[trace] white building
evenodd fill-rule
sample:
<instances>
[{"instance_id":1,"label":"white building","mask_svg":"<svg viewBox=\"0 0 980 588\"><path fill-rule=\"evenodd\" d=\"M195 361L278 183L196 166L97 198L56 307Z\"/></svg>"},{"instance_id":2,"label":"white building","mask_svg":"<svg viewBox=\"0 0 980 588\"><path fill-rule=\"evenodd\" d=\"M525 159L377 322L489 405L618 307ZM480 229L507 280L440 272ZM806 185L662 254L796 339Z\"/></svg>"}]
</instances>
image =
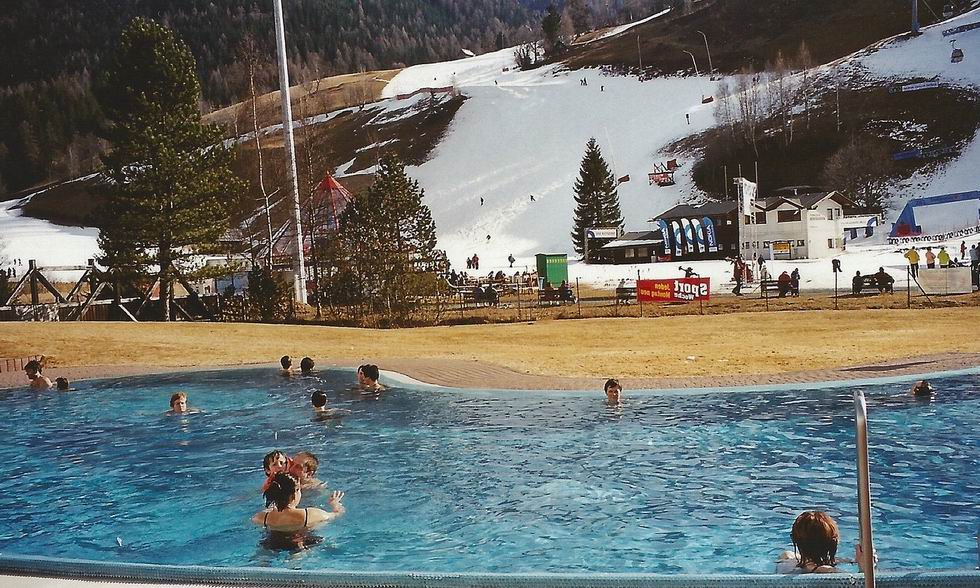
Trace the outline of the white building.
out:
<instances>
[{"instance_id":1,"label":"white building","mask_svg":"<svg viewBox=\"0 0 980 588\"><path fill-rule=\"evenodd\" d=\"M767 259L788 259L832 257L842 252L844 244L844 229L846 224L857 216L846 214L855 212L855 204L837 191L824 192L809 186L778 189L768 198L755 200L747 211L739 217L740 251L743 259L756 259L761 255ZM866 225L868 215L860 215Z\"/></svg>"}]
</instances>

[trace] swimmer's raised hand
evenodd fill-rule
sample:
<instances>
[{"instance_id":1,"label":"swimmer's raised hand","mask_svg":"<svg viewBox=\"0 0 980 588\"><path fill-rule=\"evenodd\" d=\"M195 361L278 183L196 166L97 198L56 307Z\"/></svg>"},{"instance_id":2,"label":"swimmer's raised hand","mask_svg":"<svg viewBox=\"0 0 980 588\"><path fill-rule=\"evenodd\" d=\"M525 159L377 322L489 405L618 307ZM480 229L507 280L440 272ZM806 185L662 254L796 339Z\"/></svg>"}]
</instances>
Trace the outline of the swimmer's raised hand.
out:
<instances>
[{"instance_id":1,"label":"swimmer's raised hand","mask_svg":"<svg viewBox=\"0 0 980 588\"><path fill-rule=\"evenodd\" d=\"M333 491L330 496L328 500L328 504L332 507L333 511L337 513L341 513L345 511L344 507L341 503L342 498L344 497L345 493L341 491Z\"/></svg>"}]
</instances>

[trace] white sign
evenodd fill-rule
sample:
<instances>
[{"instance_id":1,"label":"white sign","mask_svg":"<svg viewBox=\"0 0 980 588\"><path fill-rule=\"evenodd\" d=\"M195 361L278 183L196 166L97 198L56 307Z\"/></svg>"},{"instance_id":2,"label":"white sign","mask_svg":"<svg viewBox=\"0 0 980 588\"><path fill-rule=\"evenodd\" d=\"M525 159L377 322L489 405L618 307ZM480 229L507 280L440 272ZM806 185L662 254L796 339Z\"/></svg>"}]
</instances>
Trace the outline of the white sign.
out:
<instances>
[{"instance_id":1,"label":"white sign","mask_svg":"<svg viewBox=\"0 0 980 588\"><path fill-rule=\"evenodd\" d=\"M619 232L617 228L590 228L586 230L586 237L589 239L614 239L619 236Z\"/></svg>"},{"instance_id":2,"label":"white sign","mask_svg":"<svg viewBox=\"0 0 980 588\"><path fill-rule=\"evenodd\" d=\"M897 245L917 243L928 243L952 240L974 235L980 233L980 226L975 226L938 234L901 237L889 237L887 242L891 245Z\"/></svg>"},{"instance_id":3,"label":"white sign","mask_svg":"<svg viewBox=\"0 0 980 588\"><path fill-rule=\"evenodd\" d=\"M927 89L932 89L939 88L939 83L934 81L929 82L925 82L909 84L904 85L900 87L901 92L909 92Z\"/></svg>"}]
</instances>

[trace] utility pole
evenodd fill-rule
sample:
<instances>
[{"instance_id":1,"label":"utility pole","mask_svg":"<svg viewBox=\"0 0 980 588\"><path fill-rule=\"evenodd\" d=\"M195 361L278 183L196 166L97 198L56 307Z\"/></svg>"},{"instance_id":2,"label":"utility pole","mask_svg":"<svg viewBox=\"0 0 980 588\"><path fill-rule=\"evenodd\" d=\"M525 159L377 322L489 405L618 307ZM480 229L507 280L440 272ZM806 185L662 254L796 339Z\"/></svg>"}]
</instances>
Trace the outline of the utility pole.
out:
<instances>
[{"instance_id":1,"label":"utility pole","mask_svg":"<svg viewBox=\"0 0 980 588\"><path fill-rule=\"evenodd\" d=\"M709 64L709 71L708 73L709 77L713 75L713 71L714 71L710 54L710 50L708 46L708 41L705 33L699 30L697 32L701 34L704 39L705 43L706 51Z\"/></svg>"},{"instance_id":2,"label":"utility pole","mask_svg":"<svg viewBox=\"0 0 980 588\"><path fill-rule=\"evenodd\" d=\"M638 57L639 69L642 70L643 68L642 59L642 55L640 47L640 37L638 33L636 38L637 40Z\"/></svg>"},{"instance_id":3,"label":"utility pole","mask_svg":"<svg viewBox=\"0 0 980 588\"><path fill-rule=\"evenodd\" d=\"M291 191L293 203L294 225L296 256L294 260L294 301L306 304L305 264L303 244L301 213L297 177L290 97L286 54L282 0L274 0L275 24L282 109L283 128L287 165L287 177L288 187Z\"/></svg>"},{"instance_id":4,"label":"utility pole","mask_svg":"<svg viewBox=\"0 0 980 588\"><path fill-rule=\"evenodd\" d=\"M912 0L912 27L911 31L912 35L918 36L920 33L920 27L918 17L918 0Z\"/></svg>"}]
</instances>

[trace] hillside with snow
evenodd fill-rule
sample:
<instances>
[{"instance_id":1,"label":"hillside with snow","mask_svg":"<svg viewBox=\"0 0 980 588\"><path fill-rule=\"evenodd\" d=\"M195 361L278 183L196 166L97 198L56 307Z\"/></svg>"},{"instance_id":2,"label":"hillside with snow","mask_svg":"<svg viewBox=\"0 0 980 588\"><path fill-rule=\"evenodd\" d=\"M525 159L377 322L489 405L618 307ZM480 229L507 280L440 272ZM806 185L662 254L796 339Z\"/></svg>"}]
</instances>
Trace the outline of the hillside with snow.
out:
<instances>
[{"instance_id":1,"label":"hillside with snow","mask_svg":"<svg viewBox=\"0 0 980 588\"><path fill-rule=\"evenodd\" d=\"M439 244L456 268L465 267L464 259L476 252L481 257L481 268L502 268L509 253L518 258L517 266L533 266L534 253L572 253L570 234L574 207L572 188L587 141L595 136L616 177L629 175L631 180L618 186L627 231L649 229L648 220L679 202L701 197L690 176L693 161L681 157L676 186L650 186L646 179L654 164L676 156L665 147L715 126L714 104L702 104L702 96L715 95L721 82L702 76L673 76L641 80L634 76L609 74L593 69L571 71L559 63L524 72L515 67L512 48L455 61L409 67L397 74L383 92L388 101L421 88L454 85L466 96L443 138L426 162L408 169L424 189L439 231ZM834 63L818 68L818 72L844 71L850 83L871 85L927 79L980 93L980 28L944 38L942 30L980 21L980 10L976 10L925 29L920 37L901 36L885 40ZM0 203L0 237L7 241L7 257L36 258L47 264L80 263L95 252L95 232L90 229L69 229L18 216L17 202ZM980 144L975 136L951 164L904 182L887 220L892 221L907 198L979 188ZM588 267L576 263L571 274L605 286L623 277L677 275L676 264ZM897 268L905 264L899 255L885 246L845 253L845 268L872 272L882 265ZM789 266L806 266L804 286L832 287L828 261L784 262ZM729 266L721 262L694 262L703 275L712 275L716 290L728 280ZM967 56L962 63L950 63L950 43L954 37Z\"/></svg>"}]
</instances>

